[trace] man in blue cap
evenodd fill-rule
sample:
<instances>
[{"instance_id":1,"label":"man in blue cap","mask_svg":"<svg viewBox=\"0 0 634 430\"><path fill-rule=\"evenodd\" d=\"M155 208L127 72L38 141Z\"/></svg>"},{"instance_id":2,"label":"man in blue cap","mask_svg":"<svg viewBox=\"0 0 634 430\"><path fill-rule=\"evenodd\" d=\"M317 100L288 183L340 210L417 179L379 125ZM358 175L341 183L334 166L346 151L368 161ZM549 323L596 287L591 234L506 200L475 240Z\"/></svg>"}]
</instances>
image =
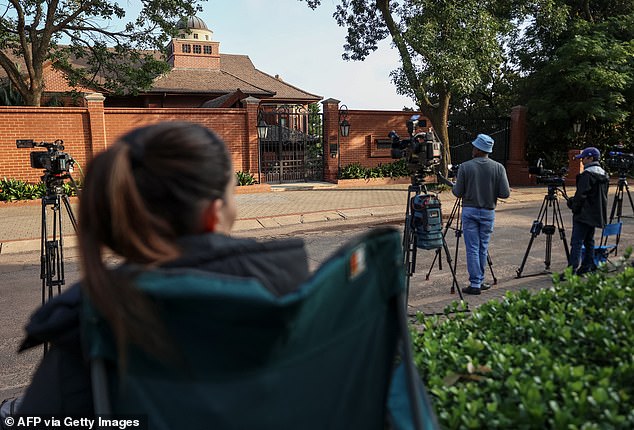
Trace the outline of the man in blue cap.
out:
<instances>
[{"instance_id":1,"label":"man in blue cap","mask_svg":"<svg viewBox=\"0 0 634 430\"><path fill-rule=\"evenodd\" d=\"M504 166L488 157L493 150L494 140L486 134L479 134L473 142L472 159L461 164L452 191L455 196L462 199L462 223L466 252L466 259L470 285L462 289L463 293L478 295L484 290L491 288L489 284L484 283L484 274L487 261L489 240L493 229L497 198L509 198L510 192L508 180Z\"/></svg>"},{"instance_id":2,"label":"man in blue cap","mask_svg":"<svg viewBox=\"0 0 634 430\"><path fill-rule=\"evenodd\" d=\"M574 197L568 199L567 204L573 213L573 226L571 240L571 247L568 264L572 268L574 273L581 274L596 270L593 256L595 227L602 228L606 225L609 177L599 163L600 151L594 147L587 147L574 158L582 160L584 169L576 178L576 191ZM580 266L582 244L586 250L583 261Z\"/></svg>"}]
</instances>

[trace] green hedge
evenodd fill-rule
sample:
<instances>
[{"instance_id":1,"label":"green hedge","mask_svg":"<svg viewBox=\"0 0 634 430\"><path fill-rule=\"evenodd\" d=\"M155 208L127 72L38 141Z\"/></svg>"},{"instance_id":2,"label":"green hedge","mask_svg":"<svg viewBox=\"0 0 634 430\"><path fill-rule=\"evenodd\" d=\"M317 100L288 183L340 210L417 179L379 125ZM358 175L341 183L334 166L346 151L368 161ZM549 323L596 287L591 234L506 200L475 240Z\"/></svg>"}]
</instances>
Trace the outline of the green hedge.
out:
<instances>
[{"instance_id":1,"label":"green hedge","mask_svg":"<svg viewBox=\"0 0 634 430\"><path fill-rule=\"evenodd\" d=\"M31 183L21 180L5 178L0 181L0 201L14 201L38 199L44 196L46 191L44 183ZM251 185L257 183L256 179L250 172L236 172L237 186ZM69 196L76 196L75 189L68 182L63 185L65 194ZM77 185L81 188L79 181Z\"/></svg>"},{"instance_id":2,"label":"green hedge","mask_svg":"<svg viewBox=\"0 0 634 430\"><path fill-rule=\"evenodd\" d=\"M501 429L634 429L634 270L629 264L618 276L599 272L584 279L568 274L570 281L556 282L553 288L532 294L525 290L515 293L507 293L503 300L488 302L470 314L464 313L441 317L419 318L422 328L413 333L416 363L433 398L440 422L444 428Z\"/></svg>"},{"instance_id":3,"label":"green hedge","mask_svg":"<svg viewBox=\"0 0 634 430\"><path fill-rule=\"evenodd\" d=\"M406 161L403 159L392 163L384 164L371 168L364 167L359 163L352 163L342 168L340 172L340 179L357 179L380 178L385 178L406 177L410 175Z\"/></svg>"},{"instance_id":4,"label":"green hedge","mask_svg":"<svg viewBox=\"0 0 634 430\"><path fill-rule=\"evenodd\" d=\"M44 196L46 191L45 185L42 182L34 184L22 180L12 179L8 179L5 177L0 182L0 201L14 201L38 199ZM72 187L70 183L63 183L64 193L69 196L75 196L76 194L74 187ZM80 184L77 185L81 188Z\"/></svg>"}]
</instances>

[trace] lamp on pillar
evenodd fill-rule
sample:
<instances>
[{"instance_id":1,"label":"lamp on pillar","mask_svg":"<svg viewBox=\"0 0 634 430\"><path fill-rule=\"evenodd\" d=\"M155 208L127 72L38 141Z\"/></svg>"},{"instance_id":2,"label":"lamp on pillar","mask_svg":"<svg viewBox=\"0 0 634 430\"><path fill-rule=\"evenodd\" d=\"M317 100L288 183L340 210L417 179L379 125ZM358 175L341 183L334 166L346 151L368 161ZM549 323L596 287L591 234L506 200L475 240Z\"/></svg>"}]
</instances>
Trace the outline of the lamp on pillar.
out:
<instances>
[{"instance_id":1,"label":"lamp on pillar","mask_svg":"<svg viewBox=\"0 0 634 430\"><path fill-rule=\"evenodd\" d=\"M578 119L573 125L573 130L575 134L579 134L581 130L581 123Z\"/></svg>"},{"instance_id":2,"label":"lamp on pillar","mask_svg":"<svg viewBox=\"0 0 634 430\"><path fill-rule=\"evenodd\" d=\"M267 138L268 130L268 126L263 117L262 111L258 111L258 122L256 128L257 128L258 140L259 140L258 145L258 183L262 184L261 179L261 161L262 141Z\"/></svg>"},{"instance_id":3,"label":"lamp on pillar","mask_svg":"<svg viewBox=\"0 0 634 430\"><path fill-rule=\"evenodd\" d=\"M350 124L348 120L348 109L345 104L340 106L338 114L338 122L339 126L337 144L338 168L338 179L341 175L341 154L340 137L348 137L350 130Z\"/></svg>"}]
</instances>

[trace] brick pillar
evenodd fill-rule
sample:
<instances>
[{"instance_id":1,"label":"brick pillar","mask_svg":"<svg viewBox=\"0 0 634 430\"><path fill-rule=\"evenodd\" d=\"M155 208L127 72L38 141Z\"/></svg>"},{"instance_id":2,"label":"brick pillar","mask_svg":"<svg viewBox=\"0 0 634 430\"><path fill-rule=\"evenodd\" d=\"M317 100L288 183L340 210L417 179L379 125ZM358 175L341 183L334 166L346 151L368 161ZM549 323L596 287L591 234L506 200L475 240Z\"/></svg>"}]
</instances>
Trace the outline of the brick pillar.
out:
<instances>
[{"instance_id":1,"label":"brick pillar","mask_svg":"<svg viewBox=\"0 0 634 430\"><path fill-rule=\"evenodd\" d=\"M339 126L338 122L339 106L339 100L331 98L322 101L323 107L323 127L324 151L324 180L333 183L338 183L338 161L339 153L337 145L338 141Z\"/></svg>"},{"instance_id":2,"label":"brick pillar","mask_svg":"<svg viewBox=\"0 0 634 430\"><path fill-rule=\"evenodd\" d=\"M582 150L578 149L570 149L568 152L568 173L565 180L566 185L576 185L576 179L577 175L583 171L583 164L581 160L573 158L577 155L580 154Z\"/></svg>"},{"instance_id":3,"label":"brick pillar","mask_svg":"<svg viewBox=\"0 0 634 430\"><path fill-rule=\"evenodd\" d=\"M509 158L506 164L507 175L511 186L524 185L530 185L535 183L530 177L528 171L528 163L526 159L527 133L527 108L523 106L514 106L511 111Z\"/></svg>"},{"instance_id":4,"label":"brick pillar","mask_svg":"<svg viewBox=\"0 0 634 430\"><path fill-rule=\"evenodd\" d=\"M88 158L92 158L98 153L106 149L107 138L105 125L104 104L105 97L100 93L90 93L85 96L85 104L88 111L91 153L86 155Z\"/></svg>"},{"instance_id":5,"label":"brick pillar","mask_svg":"<svg viewBox=\"0 0 634 430\"><path fill-rule=\"evenodd\" d=\"M241 100L242 104L246 110L245 121L246 138L242 148L242 167L234 166L234 170L241 170L245 172L250 172L254 177L263 183L264 179L259 177L259 142L257 130L258 118L258 112L260 99L251 96Z\"/></svg>"}]
</instances>

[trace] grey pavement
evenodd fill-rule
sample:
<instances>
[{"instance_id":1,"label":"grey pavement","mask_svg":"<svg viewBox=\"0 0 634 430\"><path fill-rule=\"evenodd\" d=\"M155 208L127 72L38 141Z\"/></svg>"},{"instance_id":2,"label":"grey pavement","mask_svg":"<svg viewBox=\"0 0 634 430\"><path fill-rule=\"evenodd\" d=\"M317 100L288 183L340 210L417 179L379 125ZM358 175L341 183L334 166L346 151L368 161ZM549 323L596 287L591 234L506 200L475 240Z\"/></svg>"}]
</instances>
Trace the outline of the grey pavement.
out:
<instances>
[{"instance_id":1,"label":"grey pavement","mask_svg":"<svg viewBox=\"0 0 634 430\"><path fill-rule=\"evenodd\" d=\"M293 226L301 228L317 222L376 221L397 220L404 217L408 185L391 185L351 188L341 188L325 183L305 183L275 186L271 192L251 194L240 194L236 196L238 208L238 218L234 227L234 232L256 232L264 230ZM22 252L39 249L40 244L42 209L40 200L26 202L0 203L0 255L9 253ZM511 197L499 203L498 211L517 204L525 204L543 199L544 187L524 187L512 189ZM75 246L75 236L66 211L63 206L57 214L63 219L62 229L66 247ZM455 199L448 190L440 194L440 198L444 205L444 212L450 210L447 205L453 205ZM53 213L49 209L46 216L47 223L51 225L53 221ZM71 198L72 213L77 214L77 201Z\"/></svg>"}]
</instances>

